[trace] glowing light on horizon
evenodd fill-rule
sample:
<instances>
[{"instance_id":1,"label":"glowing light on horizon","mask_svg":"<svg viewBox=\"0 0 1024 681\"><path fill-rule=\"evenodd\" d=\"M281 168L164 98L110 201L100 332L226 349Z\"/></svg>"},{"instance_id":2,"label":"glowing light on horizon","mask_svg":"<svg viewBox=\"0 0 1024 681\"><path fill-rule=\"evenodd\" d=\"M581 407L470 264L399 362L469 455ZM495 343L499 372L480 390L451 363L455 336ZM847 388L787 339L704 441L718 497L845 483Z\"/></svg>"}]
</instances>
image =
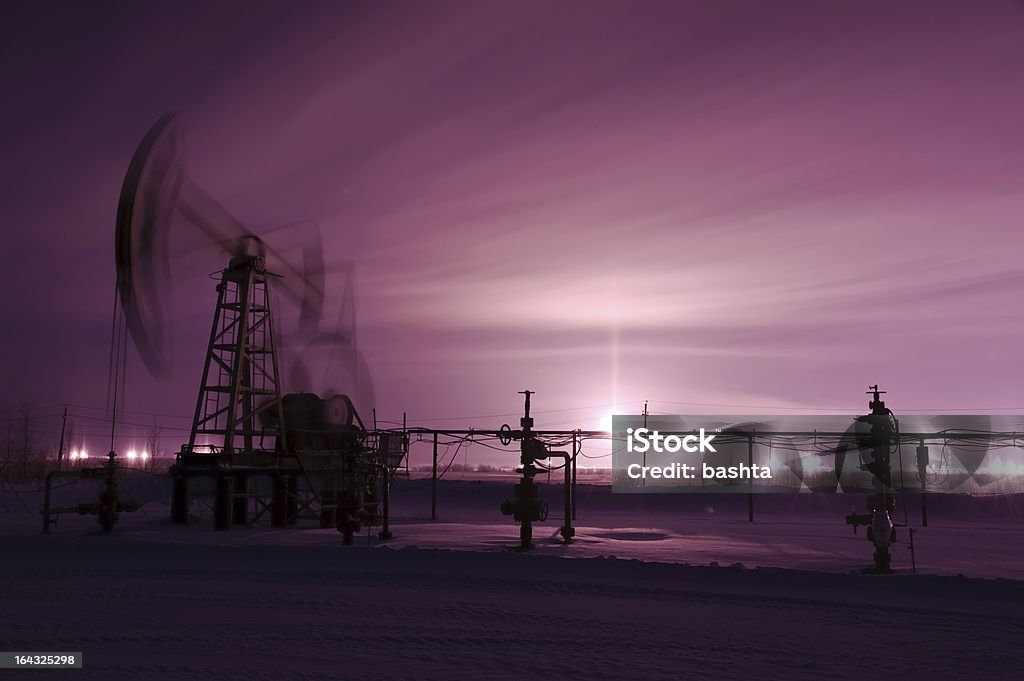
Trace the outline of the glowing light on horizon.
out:
<instances>
[{"instance_id":1,"label":"glowing light on horizon","mask_svg":"<svg viewBox=\"0 0 1024 681\"><path fill-rule=\"evenodd\" d=\"M602 416L600 420L598 430L610 433L612 430L612 426L613 416L621 413L617 405L612 411Z\"/></svg>"}]
</instances>

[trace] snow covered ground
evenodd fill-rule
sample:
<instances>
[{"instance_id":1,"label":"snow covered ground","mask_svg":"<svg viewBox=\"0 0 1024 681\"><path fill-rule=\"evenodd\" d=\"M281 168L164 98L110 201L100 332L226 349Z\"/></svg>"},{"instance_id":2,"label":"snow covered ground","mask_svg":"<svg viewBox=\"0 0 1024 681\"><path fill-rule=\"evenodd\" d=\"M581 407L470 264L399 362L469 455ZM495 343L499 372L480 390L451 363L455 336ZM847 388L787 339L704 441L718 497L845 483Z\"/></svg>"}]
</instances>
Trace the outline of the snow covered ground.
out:
<instances>
[{"instance_id":1,"label":"snow covered ground","mask_svg":"<svg viewBox=\"0 0 1024 681\"><path fill-rule=\"evenodd\" d=\"M854 498L780 495L755 497L755 523L748 522L746 496L611 495L605 487L580 487L577 542L565 547L548 538L561 523L559 487L545 486L553 516L536 530L537 551L515 553L516 526L496 509L511 489L507 482L442 481L436 522L429 522L429 484L403 480L394 492L395 539L385 545L364 533L354 546L342 547L337 531L316 529L280 530L260 525L216 533L200 504L193 506L198 522L184 527L169 524L164 480L148 478L126 482L125 493L148 502L142 512L125 515L113 534L102 534L91 517L64 516L51 536L41 535L36 492L0 493L0 651L83 651L86 665L79 671L0 672L1 678L176 679L480 679L491 675L512 679L749 679L1018 678L1023 664L1024 528L1016 498L929 498L929 526L915 534L919 574L911 574L906 546L896 548L897 575L884 577L858 574L870 561L869 543L842 522ZM919 508L908 508L911 524L919 525Z\"/></svg>"}]
</instances>

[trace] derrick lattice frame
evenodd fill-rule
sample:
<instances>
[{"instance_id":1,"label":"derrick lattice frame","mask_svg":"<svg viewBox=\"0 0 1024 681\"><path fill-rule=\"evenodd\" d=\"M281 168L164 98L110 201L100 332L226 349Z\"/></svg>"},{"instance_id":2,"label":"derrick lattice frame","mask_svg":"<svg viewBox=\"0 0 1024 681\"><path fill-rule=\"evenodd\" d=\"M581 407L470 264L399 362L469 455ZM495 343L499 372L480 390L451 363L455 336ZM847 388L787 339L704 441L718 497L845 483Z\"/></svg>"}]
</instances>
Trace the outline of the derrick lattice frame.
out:
<instances>
[{"instance_id":1,"label":"derrick lattice frame","mask_svg":"<svg viewBox=\"0 0 1024 681\"><path fill-rule=\"evenodd\" d=\"M229 457L235 454L283 450L278 444L282 436L283 412L269 281L274 275L267 272L263 258L258 255L232 259L231 265L223 271L217 288L218 296L188 448L189 453L222 454ZM275 425L265 428L259 423L262 418Z\"/></svg>"}]
</instances>

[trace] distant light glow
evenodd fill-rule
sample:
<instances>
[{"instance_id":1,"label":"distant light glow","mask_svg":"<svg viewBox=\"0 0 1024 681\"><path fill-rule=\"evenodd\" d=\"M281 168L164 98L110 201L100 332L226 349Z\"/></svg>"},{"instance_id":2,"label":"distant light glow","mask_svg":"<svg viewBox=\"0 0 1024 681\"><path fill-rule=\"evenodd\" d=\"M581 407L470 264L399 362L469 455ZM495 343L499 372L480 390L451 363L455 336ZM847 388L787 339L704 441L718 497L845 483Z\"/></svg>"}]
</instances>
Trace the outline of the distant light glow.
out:
<instances>
[{"instance_id":1,"label":"distant light glow","mask_svg":"<svg viewBox=\"0 0 1024 681\"><path fill-rule=\"evenodd\" d=\"M142 451L139 456L143 461L147 460L149 455L146 451Z\"/></svg>"},{"instance_id":2,"label":"distant light glow","mask_svg":"<svg viewBox=\"0 0 1024 681\"><path fill-rule=\"evenodd\" d=\"M127 453L127 457L130 461L134 461L137 457L137 453L133 450L129 450Z\"/></svg>"},{"instance_id":3,"label":"distant light glow","mask_svg":"<svg viewBox=\"0 0 1024 681\"><path fill-rule=\"evenodd\" d=\"M603 432L612 432L612 427L613 415L619 412L616 410L602 416L600 422L599 426L599 430Z\"/></svg>"}]
</instances>

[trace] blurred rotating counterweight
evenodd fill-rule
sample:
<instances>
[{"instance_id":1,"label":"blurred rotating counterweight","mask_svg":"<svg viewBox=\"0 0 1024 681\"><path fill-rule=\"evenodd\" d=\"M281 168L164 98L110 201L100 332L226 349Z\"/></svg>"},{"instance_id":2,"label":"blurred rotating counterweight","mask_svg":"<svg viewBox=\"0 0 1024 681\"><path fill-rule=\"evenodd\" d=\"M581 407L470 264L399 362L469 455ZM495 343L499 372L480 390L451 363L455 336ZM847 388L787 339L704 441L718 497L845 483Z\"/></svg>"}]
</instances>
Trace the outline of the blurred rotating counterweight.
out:
<instances>
[{"instance_id":1,"label":"blurred rotating counterweight","mask_svg":"<svg viewBox=\"0 0 1024 681\"><path fill-rule=\"evenodd\" d=\"M171 375L172 359L170 344L174 322L174 276L177 259L172 256L172 240L178 238L198 243L198 251L218 251L238 265L241 258L260 258L273 281L273 292L285 305L275 305L282 387L288 392L316 392L326 400L343 394L349 399L331 402L332 422L352 423L355 413L339 414L338 409L350 405L366 415L374 407L375 396L368 367L356 343L354 269L351 263L329 269L325 268L320 230L311 223L300 223L257 234L237 219L188 175L181 116L170 112L159 119L145 135L131 161L120 196L116 222L115 251L119 299L132 341L150 374L162 381ZM334 324L325 323L326 310L336 311ZM341 286L328 288L326 282L341 279Z\"/></svg>"}]
</instances>

